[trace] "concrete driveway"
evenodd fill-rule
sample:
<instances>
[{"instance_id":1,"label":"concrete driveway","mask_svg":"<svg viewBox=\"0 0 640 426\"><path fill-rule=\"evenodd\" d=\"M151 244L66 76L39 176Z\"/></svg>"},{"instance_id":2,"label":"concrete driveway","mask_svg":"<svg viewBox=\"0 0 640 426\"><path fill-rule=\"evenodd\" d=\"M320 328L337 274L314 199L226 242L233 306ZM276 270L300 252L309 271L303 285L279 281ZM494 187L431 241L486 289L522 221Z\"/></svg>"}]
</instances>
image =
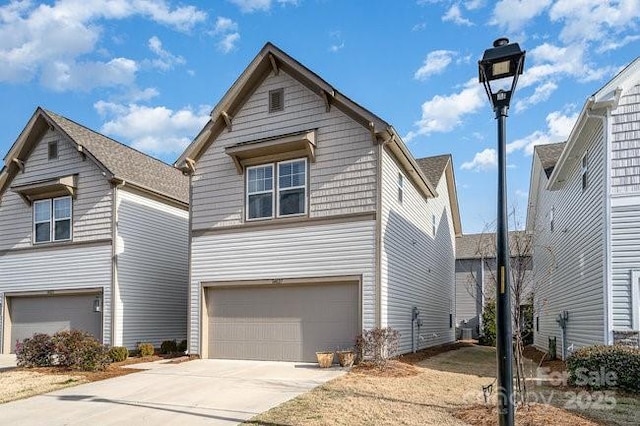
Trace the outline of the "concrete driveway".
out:
<instances>
[{"instance_id":1,"label":"concrete driveway","mask_svg":"<svg viewBox=\"0 0 640 426\"><path fill-rule=\"evenodd\" d=\"M40 425L122 425L134 420L136 424L217 425L237 424L345 373L341 368L321 369L313 364L250 361L215 360L198 360L177 364L152 363L145 366L149 369L142 372L78 386L0 405L1 424Z\"/></svg>"},{"instance_id":2,"label":"concrete driveway","mask_svg":"<svg viewBox=\"0 0 640 426\"><path fill-rule=\"evenodd\" d=\"M15 354L0 354L0 371L7 369L16 367L16 358Z\"/></svg>"}]
</instances>

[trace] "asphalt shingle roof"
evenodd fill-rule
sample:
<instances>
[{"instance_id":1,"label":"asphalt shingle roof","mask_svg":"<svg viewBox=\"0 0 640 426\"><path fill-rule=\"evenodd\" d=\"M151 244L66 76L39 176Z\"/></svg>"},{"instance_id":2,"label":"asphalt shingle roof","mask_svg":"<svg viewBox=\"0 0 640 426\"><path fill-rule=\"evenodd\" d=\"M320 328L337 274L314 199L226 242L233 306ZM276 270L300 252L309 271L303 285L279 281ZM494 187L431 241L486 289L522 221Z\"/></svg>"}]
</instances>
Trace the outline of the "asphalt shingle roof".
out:
<instances>
[{"instance_id":1,"label":"asphalt shingle roof","mask_svg":"<svg viewBox=\"0 0 640 426\"><path fill-rule=\"evenodd\" d=\"M441 155L416 159L416 161L420 168L431 184L435 187L438 185L439 181L443 174L447 164L451 159L451 154L445 154Z\"/></svg>"},{"instance_id":2,"label":"asphalt shingle roof","mask_svg":"<svg viewBox=\"0 0 640 426\"><path fill-rule=\"evenodd\" d=\"M547 177L550 176L566 144L565 141L561 143L557 143L541 145L536 146L535 149L541 161L543 169Z\"/></svg>"},{"instance_id":3,"label":"asphalt shingle roof","mask_svg":"<svg viewBox=\"0 0 640 426\"><path fill-rule=\"evenodd\" d=\"M74 141L85 148L91 155L116 177L149 190L185 203L189 203L189 179L174 167L96 132L67 118L50 111L45 111L48 116Z\"/></svg>"},{"instance_id":4,"label":"asphalt shingle roof","mask_svg":"<svg viewBox=\"0 0 640 426\"><path fill-rule=\"evenodd\" d=\"M488 233L472 234L468 234L456 237L456 259L475 259L491 257L495 257L496 244L495 241L495 233L489 232ZM530 237L523 231L511 231L509 234L509 242L511 249L511 255L513 256L520 252L524 255L531 255L529 251L531 248L528 240ZM519 249L515 245L518 243L522 244Z\"/></svg>"}]
</instances>

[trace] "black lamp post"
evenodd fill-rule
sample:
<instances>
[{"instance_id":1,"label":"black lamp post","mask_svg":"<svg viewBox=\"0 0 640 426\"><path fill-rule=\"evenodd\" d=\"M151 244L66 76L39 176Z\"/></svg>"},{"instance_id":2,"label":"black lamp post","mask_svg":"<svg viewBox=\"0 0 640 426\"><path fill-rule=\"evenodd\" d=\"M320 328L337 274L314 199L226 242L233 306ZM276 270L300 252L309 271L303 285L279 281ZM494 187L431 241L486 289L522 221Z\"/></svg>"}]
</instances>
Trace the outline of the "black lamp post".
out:
<instances>
[{"instance_id":1,"label":"black lamp post","mask_svg":"<svg viewBox=\"0 0 640 426\"><path fill-rule=\"evenodd\" d=\"M486 50L479 64L479 81L483 84L495 112L495 117L498 121L498 188L497 211L497 274L496 293L497 361L498 409L500 426L514 425L515 417L515 401L513 387L513 364L512 329L509 271L509 258L506 183L506 135L505 124L511 98L515 90L519 75L523 72L525 54L516 42L510 44L508 38L500 38L494 42L493 48ZM500 86L492 89L491 82Z\"/></svg>"}]
</instances>

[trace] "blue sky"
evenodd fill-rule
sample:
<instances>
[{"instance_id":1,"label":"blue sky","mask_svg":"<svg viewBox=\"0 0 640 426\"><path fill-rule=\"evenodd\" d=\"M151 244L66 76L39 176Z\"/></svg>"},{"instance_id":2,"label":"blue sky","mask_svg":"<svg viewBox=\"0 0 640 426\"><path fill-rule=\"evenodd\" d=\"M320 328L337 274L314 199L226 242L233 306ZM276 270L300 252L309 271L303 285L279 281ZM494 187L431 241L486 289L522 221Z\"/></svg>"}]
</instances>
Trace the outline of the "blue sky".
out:
<instances>
[{"instance_id":1,"label":"blue sky","mask_svg":"<svg viewBox=\"0 0 640 426\"><path fill-rule=\"evenodd\" d=\"M60 0L46 2L12 1L0 4L0 154L4 156L39 104L171 164L206 122L208 113L267 40L274 43L357 102L394 125L416 157L453 153L464 233L479 232L495 218L496 168L496 133L492 110L477 80L477 61L495 39L504 35L527 51L525 70L512 104L507 128L509 204L525 216L532 148L536 144L562 141L567 137L586 99L640 53L640 2L636 0L457 0L355 1L333 0L222 0L210 2L159 0Z\"/></svg>"}]
</instances>

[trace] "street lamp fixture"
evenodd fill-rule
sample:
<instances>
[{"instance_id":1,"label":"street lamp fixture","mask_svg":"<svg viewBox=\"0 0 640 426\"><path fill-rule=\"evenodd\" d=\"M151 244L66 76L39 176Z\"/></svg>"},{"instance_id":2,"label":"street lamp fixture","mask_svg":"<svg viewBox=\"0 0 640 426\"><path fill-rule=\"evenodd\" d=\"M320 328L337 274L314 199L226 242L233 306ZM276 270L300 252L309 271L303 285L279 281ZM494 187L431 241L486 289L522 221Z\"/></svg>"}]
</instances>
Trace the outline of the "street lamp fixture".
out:
<instances>
[{"instance_id":1,"label":"street lamp fixture","mask_svg":"<svg viewBox=\"0 0 640 426\"><path fill-rule=\"evenodd\" d=\"M506 186L506 119L512 95L515 90L519 76L523 71L525 55L517 43L510 43L506 37L495 40L492 48L486 50L479 63L479 81L483 85L495 112L495 117L498 121L498 182L496 238L497 244L496 320L497 381L498 389L498 413L500 426L513 426L515 421L515 400L513 386L513 356L511 302L509 276L509 258Z\"/></svg>"}]
</instances>

